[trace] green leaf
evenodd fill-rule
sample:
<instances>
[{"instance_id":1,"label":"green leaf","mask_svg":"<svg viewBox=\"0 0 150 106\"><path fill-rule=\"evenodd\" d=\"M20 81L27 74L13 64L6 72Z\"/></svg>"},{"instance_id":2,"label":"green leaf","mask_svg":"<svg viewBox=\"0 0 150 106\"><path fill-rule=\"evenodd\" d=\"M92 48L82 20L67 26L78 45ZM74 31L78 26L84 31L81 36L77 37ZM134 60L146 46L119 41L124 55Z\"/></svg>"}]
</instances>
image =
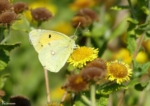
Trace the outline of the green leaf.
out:
<instances>
[{"instance_id":1,"label":"green leaf","mask_svg":"<svg viewBox=\"0 0 150 106\"><path fill-rule=\"evenodd\" d=\"M149 82L145 82L143 83L139 83L135 85L135 89L139 91L142 91L147 87L148 83Z\"/></svg>"},{"instance_id":2,"label":"green leaf","mask_svg":"<svg viewBox=\"0 0 150 106\"><path fill-rule=\"evenodd\" d=\"M128 87L132 87L137 84L139 83L139 78L133 78L135 79L131 79L127 85Z\"/></svg>"},{"instance_id":3,"label":"green leaf","mask_svg":"<svg viewBox=\"0 0 150 106\"><path fill-rule=\"evenodd\" d=\"M146 31L147 38L148 37L150 37L150 30Z\"/></svg>"},{"instance_id":4,"label":"green leaf","mask_svg":"<svg viewBox=\"0 0 150 106\"><path fill-rule=\"evenodd\" d=\"M74 105L72 106L85 106L85 104L84 103L80 101L76 101Z\"/></svg>"},{"instance_id":5,"label":"green leaf","mask_svg":"<svg viewBox=\"0 0 150 106\"><path fill-rule=\"evenodd\" d=\"M134 75L133 73L134 77L133 75L134 79L136 77L140 77L145 74L146 74L150 66L150 62L149 62L142 64L139 63L134 60L133 61L134 68L133 66Z\"/></svg>"},{"instance_id":6,"label":"green leaf","mask_svg":"<svg viewBox=\"0 0 150 106\"><path fill-rule=\"evenodd\" d=\"M137 25L139 22L136 20L132 18L129 18L126 20L130 23Z\"/></svg>"},{"instance_id":7,"label":"green leaf","mask_svg":"<svg viewBox=\"0 0 150 106\"><path fill-rule=\"evenodd\" d=\"M121 10L128 9L129 8L128 4L127 6L114 6L110 8L113 10Z\"/></svg>"},{"instance_id":8,"label":"green leaf","mask_svg":"<svg viewBox=\"0 0 150 106\"><path fill-rule=\"evenodd\" d=\"M28 32L32 29L30 29L30 24L26 18L22 15L20 15L20 20L15 21L15 23L11 25L11 28L15 30L19 30L23 31Z\"/></svg>"},{"instance_id":9,"label":"green leaf","mask_svg":"<svg viewBox=\"0 0 150 106\"><path fill-rule=\"evenodd\" d=\"M10 51L9 52L16 47L20 46L21 43L16 43L12 44L0 44L0 71L5 69L9 61L9 56L7 52L6 54L6 51Z\"/></svg>"},{"instance_id":10,"label":"green leaf","mask_svg":"<svg viewBox=\"0 0 150 106\"><path fill-rule=\"evenodd\" d=\"M140 35L145 32L148 28L149 22L146 22L146 23L138 25L136 29L135 27L135 33L138 35Z\"/></svg>"},{"instance_id":11,"label":"green leaf","mask_svg":"<svg viewBox=\"0 0 150 106\"><path fill-rule=\"evenodd\" d=\"M127 27L127 22L123 20L123 21L120 22L117 27L113 30L111 35L110 38L111 39L113 39L123 34L127 29L124 27Z\"/></svg>"},{"instance_id":12,"label":"green leaf","mask_svg":"<svg viewBox=\"0 0 150 106\"><path fill-rule=\"evenodd\" d=\"M20 46L22 44L18 42L17 43L11 44L0 44L0 50L3 49L9 51L10 51L16 47Z\"/></svg>"},{"instance_id":13,"label":"green leaf","mask_svg":"<svg viewBox=\"0 0 150 106\"><path fill-rule=\"evenodd\" d=\"M132 31L139 23L138 21L132 18L128 18L127 20L130 24L129 23L128 31Z\"/></svg>"},{"instance_id":14,"label":"green leaf","mask_svg":"<svg viewBox=\"0 0 150 106\"><path fill-rule=\"evenodd\" d=\"M136 37L133 33L132 35L132 32L129 32L127 36L127 49L129 50L130 54L133 54L136 48Z\"/></svg>"},{"instance_id":15,"label":"green leaf","mask_svg":"<svg viewBox=\"0 0 150 106\"><path fill-rule=\"evenodd\" d=\"M2 89L5 83L5 82L7 79L9 75L10 74L5 74L1 76L0 79L0 89Z\"/></svg>"},{"instance_id":16,"label":"green leaf","mask_svg":"<svg viewBox=\"0 0 150 106\"><path fill-rule=\"evenodd\" d=\"M150 12L147 7L143 6L141 7L143 8L141 8L145 14L149 15Z\"/></svg>"},{"instance_id":17,"label":"green leaf","mask_svg":"<svg viewBox=\"0 0 150 106\"><path fill-rule=\"evenodd\" d=\"M116 91L119 90L123 89L127 89L128 87L120 84L114 83L106 83L108 84L104 84L101 88L101 85L96 92L98 94L106 95L111 94L111 93Z\"/></svg>"},{"instance_id":18,"label":"green leaf","mask_svg":"<svg viewBox=\"0 0 150 106\"><path fill-rule=\"evenodd\" d=\"M107 106L108 104L108 97L110 96L101 96L99 100L98 99L96 104L98 104L95 106Z\"/></svg>"},{"instance_id":19,"label":"green leaf","mask_svg":"<svg viewBox=\"0 0 150 106\"><path fill-rule=\"evenodd\" d=\"M4 69L5 69L5 68L7 65L9 61L9 57L5 52L5 51L0 49L0 71Z\"/></svg>"}]
</instances>

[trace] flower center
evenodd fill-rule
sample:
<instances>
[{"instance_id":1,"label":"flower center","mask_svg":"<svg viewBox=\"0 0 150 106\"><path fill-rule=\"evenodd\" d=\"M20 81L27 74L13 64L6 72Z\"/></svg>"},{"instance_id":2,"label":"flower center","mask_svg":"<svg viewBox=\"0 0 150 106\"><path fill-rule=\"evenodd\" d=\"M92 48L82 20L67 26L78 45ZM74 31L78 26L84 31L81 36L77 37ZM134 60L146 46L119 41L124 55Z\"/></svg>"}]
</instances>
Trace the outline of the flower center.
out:
<instances>
[{"instance_id":1,"label":"flower center","mask_svg":"<svg viewBox=\"0 0 150 106\"><path fill-rule=\"evenodd\" d=\"M84 59L93 54L93 50L90 48L82 47L78 49L77 49L71 54L71 58L76 61L79 61Z\"/></svg>"},{"instance_id":2,"label":"flower center","mask_svg":"<svg viewBox=\"0 0 150 106\"><path fill-rule=\"evenodd\" d=\"M115 77L119 78L123 78L127 76L128 72L127 68L123 65L118 63L115 63L111 64L109 68L111 70L109 70L111 74Z\"/></svg>"},{"instance_id":3,"label":"flower center","mask_svg":"<svg viewBox=\"0 0 150 106\"><path fill-rule=\"evenodd\" d=\"M81 76L77 77L77 79L75 81L76 84L80 84L79 83L83 82L83 78Z\"/></svg>"}]
</instances>

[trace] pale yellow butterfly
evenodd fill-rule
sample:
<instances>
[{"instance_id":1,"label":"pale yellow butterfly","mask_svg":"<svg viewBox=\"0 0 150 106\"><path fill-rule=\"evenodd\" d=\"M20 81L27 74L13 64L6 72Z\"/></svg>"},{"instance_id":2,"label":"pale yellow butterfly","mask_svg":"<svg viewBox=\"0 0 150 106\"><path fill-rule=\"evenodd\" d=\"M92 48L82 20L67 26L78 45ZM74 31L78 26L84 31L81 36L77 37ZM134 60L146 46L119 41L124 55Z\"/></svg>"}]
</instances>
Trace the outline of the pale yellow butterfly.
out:
<instances>
[{"instance_id":1,"label":"pale yellow butterfly","mask_svg":"<svg viewBox=\"0 0 150 106\"><path fill-rule=\"evenodd\" d=\"M41 63L43 67L44 67L48 70L52 72L57 72L63 67L70 55L73 51L73 50L76 46L74 39L73 39L62 33L50 30L34 29L36 30L32 30L29 34L29 36L31 43L35 49L38 53L38 56Z\"/></svg>"}]
</instances>

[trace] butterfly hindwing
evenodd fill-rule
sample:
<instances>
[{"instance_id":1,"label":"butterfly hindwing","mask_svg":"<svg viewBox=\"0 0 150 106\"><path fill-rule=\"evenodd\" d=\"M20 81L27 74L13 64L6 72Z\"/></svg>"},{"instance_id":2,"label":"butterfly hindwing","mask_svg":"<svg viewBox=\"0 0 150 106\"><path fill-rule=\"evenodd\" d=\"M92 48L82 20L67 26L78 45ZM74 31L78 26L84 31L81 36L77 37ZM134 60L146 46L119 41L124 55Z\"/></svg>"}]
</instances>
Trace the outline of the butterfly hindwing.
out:
<instances>
[{"instance_id":1,"label":"butterfly hindwing","mask_svg":"<svg viewBox=\"0 0 150 106\"><path fill-rule=\"evenodd\" d=\"M51 71L52 72L57 72L63 67L71 53L72 53L74 44L73 43L75 42L69 42L67 43L66 39L65 41L61 40L62 41L56 40L58 41L54 41L50 42L50 45L45 45L47 46L43 47L39 54L39 59L41 63L46 69Z\"/></svg>"}]
</instances>

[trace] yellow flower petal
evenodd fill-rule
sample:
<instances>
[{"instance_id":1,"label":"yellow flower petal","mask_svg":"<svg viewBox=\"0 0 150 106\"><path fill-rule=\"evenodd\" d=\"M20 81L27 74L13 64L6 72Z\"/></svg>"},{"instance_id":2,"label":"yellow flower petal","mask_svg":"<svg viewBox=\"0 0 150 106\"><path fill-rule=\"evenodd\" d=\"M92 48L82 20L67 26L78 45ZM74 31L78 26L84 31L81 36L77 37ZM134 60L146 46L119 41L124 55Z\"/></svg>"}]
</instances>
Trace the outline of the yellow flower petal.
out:
<instances>
[{"instance_id":1,"label":"yellow flower petal","mask_svg":"<svg viewBox=\"0 0 150 106\"><path fill-rule=\"evenodd\" d=\"M85 65L87 64L85 63L93 60L96 58L97 58L98 54L98 49L90 48L92 47L88 47L82 46L84 47L80 47L74 50L70 57L69 56L68 62L74 66L75 67L81 68Z\"/></svg>"},{"instance_id":2,"label":"yellow flower petal","mask_svg":"<svg viewBox=\"0 0 150 106\"><path fill-rule=\"evenodd\" d=\"M131 72L132 69L128 66L130 65L126 64L123 62L116 60L117 61L108 62L107 65L107 69L108 73L107 76L108 80L113 81L115 80L118 84L121 84L122 82L130 80L130 76L132 75L132 70Z\"/></svg>"}]
</instances>

